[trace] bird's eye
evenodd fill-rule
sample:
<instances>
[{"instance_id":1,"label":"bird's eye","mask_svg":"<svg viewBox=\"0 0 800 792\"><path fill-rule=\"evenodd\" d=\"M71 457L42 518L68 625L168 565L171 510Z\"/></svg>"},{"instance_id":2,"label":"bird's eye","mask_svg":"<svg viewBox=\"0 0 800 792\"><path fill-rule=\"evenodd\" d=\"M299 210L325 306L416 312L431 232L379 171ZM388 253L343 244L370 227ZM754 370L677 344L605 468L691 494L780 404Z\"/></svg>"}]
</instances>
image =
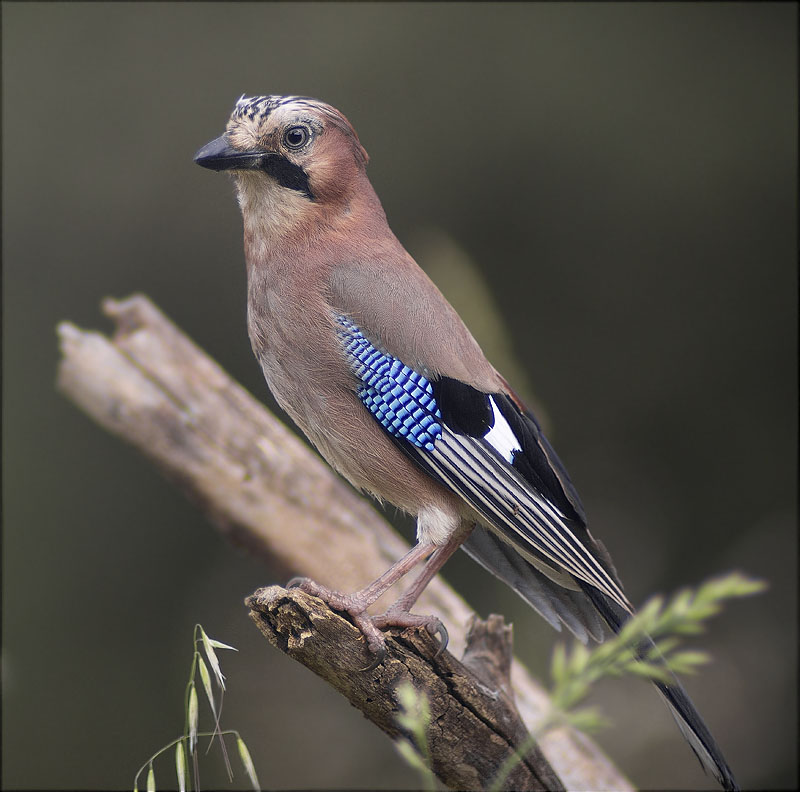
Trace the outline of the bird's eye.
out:
<instances>
[{"instance_id":1,"label":"bird's eye","mask_svg":"<svg viewBox=\"0 0 800 792\"><path fill-rule=\"evenodd\" d=\"M311 136L310 130L306 126L300 125L296 125L287 128L284 133L283 140L286 146L291 149L297 149L301 148L307 144Z\"/></svg>"}]
</instances>

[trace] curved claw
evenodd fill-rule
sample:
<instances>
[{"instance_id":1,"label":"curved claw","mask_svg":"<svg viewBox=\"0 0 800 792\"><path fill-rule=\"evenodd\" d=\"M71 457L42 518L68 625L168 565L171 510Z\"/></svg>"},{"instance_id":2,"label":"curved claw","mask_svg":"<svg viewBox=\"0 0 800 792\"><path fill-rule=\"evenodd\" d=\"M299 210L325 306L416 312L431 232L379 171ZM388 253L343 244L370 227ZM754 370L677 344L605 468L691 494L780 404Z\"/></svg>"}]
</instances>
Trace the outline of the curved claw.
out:
<instances>
[{"instance_id":1,"label":"curved claw","mask_svg":"<svg viewBox=\"0 0 800 792\"><path fill-rule=\"evenodd\" d=\"M385 646L380 646L374 650L374 657L372 662L359 671L363 673L369 673L376 669L385 659L387 652Z\"/></svg>"},{"instance_id":2,"label":"curved claw","mask_svg":"<svg viewBox=\"0 0 800 792\"><path fill-rule=\"evenodd\" d=\"M449 635L447 630L443 623L437 620L438 622L435 629L435 633L428 629L434 637L438 636L440 640L440 644L435 653L434 654L434 659L439 657L445 650L449 642Z\"/></svg>"},{"instance_id":3,"label":"curved claw","mask_svg":"<svg viewBox=\"0 0 800 792\"><path fill-rule=\"evenodd\" d=\"M300 587L309 579L301 576L297 576L292 578L285 584L285 588L288 589Z\"/></svg>"}]
</instances>

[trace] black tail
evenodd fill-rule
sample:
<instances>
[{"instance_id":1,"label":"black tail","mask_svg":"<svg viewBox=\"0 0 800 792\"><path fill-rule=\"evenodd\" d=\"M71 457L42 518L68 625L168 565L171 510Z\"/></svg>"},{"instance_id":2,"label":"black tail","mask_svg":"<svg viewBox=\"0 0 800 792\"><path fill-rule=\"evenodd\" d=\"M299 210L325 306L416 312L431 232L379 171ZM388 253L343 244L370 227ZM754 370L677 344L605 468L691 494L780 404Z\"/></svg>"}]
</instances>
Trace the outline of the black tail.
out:
<instances>
[{"instance_id":1,"label":"black tail","mask_svg":"<svg viewBox=\"0 0 800 792\"><path fill-rule=\"evenodd\" d=\"M730 768L706 725L678 680L673 677L674 681L668 685L658 681L654 683L660 693L665 700L679 728L696 755L705 771L715 777L726 792L735 792L739 789ZM629 616L619 606L589 584L581 584L584 591L612 630L617 634ZM642 656L653 647L653 643L649 638L641 643L640 652Z\"/></svg>"}]
</instances>

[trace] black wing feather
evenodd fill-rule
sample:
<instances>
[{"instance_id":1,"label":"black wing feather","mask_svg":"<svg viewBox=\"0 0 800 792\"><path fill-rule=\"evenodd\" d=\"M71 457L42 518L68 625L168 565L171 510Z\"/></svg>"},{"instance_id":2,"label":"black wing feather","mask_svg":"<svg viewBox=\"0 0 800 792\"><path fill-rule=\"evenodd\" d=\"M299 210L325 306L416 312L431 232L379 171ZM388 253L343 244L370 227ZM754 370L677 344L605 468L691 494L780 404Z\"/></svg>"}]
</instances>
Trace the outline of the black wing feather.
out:
<instances>
[{"instance_id":1,"label":"black wing feather","mask_svg":"<svg viewBox=\"0 0 800 792\"><path fill-rule=\"evenodd\" d=\"M441 412L444 423L454 432L472 437L483 437L493 425L493 413L486 394L454 378L443 376L431 382L436 402Z\"/></svg>"},{"instance_id":2,"label":"black wing feather","mask_svg":"<svg viewBox=\"0 0 800 792\"><path fill-rule=\"evenodd\" d=\"M579 497L564 466L542 431L534 415L520 410L506 394L492 394L497 406L515 434L521 440L521 452L515 455L513 465L527 481L536 489L557 505L563 513L586 525L586 515Z\"/></svg>"},{"instance_id":3,"label":"black wing feather","mask_svg":"<svg viewBox=\"0 0 800 792\"><path fill-rule=\"evenodd\" d=\"M553 470L539 426L515 407L504 394L487 394L452 378L441 378L431 382L444 429L432 450L398 441L401 447L420 467L463 497L499 535L525 557L558 575L566 573L596 586L624 608L631 608L615 575L605 563L587 530L581 513L568 495L571 483L559 460L559 471ZM485 438L496 422L492 402L508 424L518 447L510 462Z\"/></svg>"}]
</instances>

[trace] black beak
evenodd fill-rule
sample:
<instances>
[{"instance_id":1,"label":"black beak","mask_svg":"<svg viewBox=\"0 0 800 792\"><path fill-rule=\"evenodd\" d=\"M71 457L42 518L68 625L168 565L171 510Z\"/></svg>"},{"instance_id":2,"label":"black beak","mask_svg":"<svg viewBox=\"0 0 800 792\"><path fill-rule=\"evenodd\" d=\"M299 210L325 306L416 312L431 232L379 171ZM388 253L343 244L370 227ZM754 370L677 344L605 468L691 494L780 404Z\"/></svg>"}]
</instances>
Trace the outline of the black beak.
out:
<instances>
[{"instance_id":1,"label":"black beak","mask_svg":"<svg viewBox=\"0 0 800 792\"><path fill-rule=\"evenodd\" d=\"M300 166L290 161L284 156L276 152L266 151L240 151L231 146L225 134L201 148L195 155L194 162L201 166L215 171L236 170L260 170L273 177L279 185L302 193L311 201L316 200L310 186L307 172Z\"/></svg>"},{"instance_id":2,"label":"black beak","mask_svg":"<svg viewBox=\"0 0 800 792\"><path fill-rule=\"evenodd\" d=\"M256 169L261 168L265 152L242 152L232 147L225 134L200 148L194 157L194 162L201 166L215 171Z\"/></svg>"}]
</instances>

